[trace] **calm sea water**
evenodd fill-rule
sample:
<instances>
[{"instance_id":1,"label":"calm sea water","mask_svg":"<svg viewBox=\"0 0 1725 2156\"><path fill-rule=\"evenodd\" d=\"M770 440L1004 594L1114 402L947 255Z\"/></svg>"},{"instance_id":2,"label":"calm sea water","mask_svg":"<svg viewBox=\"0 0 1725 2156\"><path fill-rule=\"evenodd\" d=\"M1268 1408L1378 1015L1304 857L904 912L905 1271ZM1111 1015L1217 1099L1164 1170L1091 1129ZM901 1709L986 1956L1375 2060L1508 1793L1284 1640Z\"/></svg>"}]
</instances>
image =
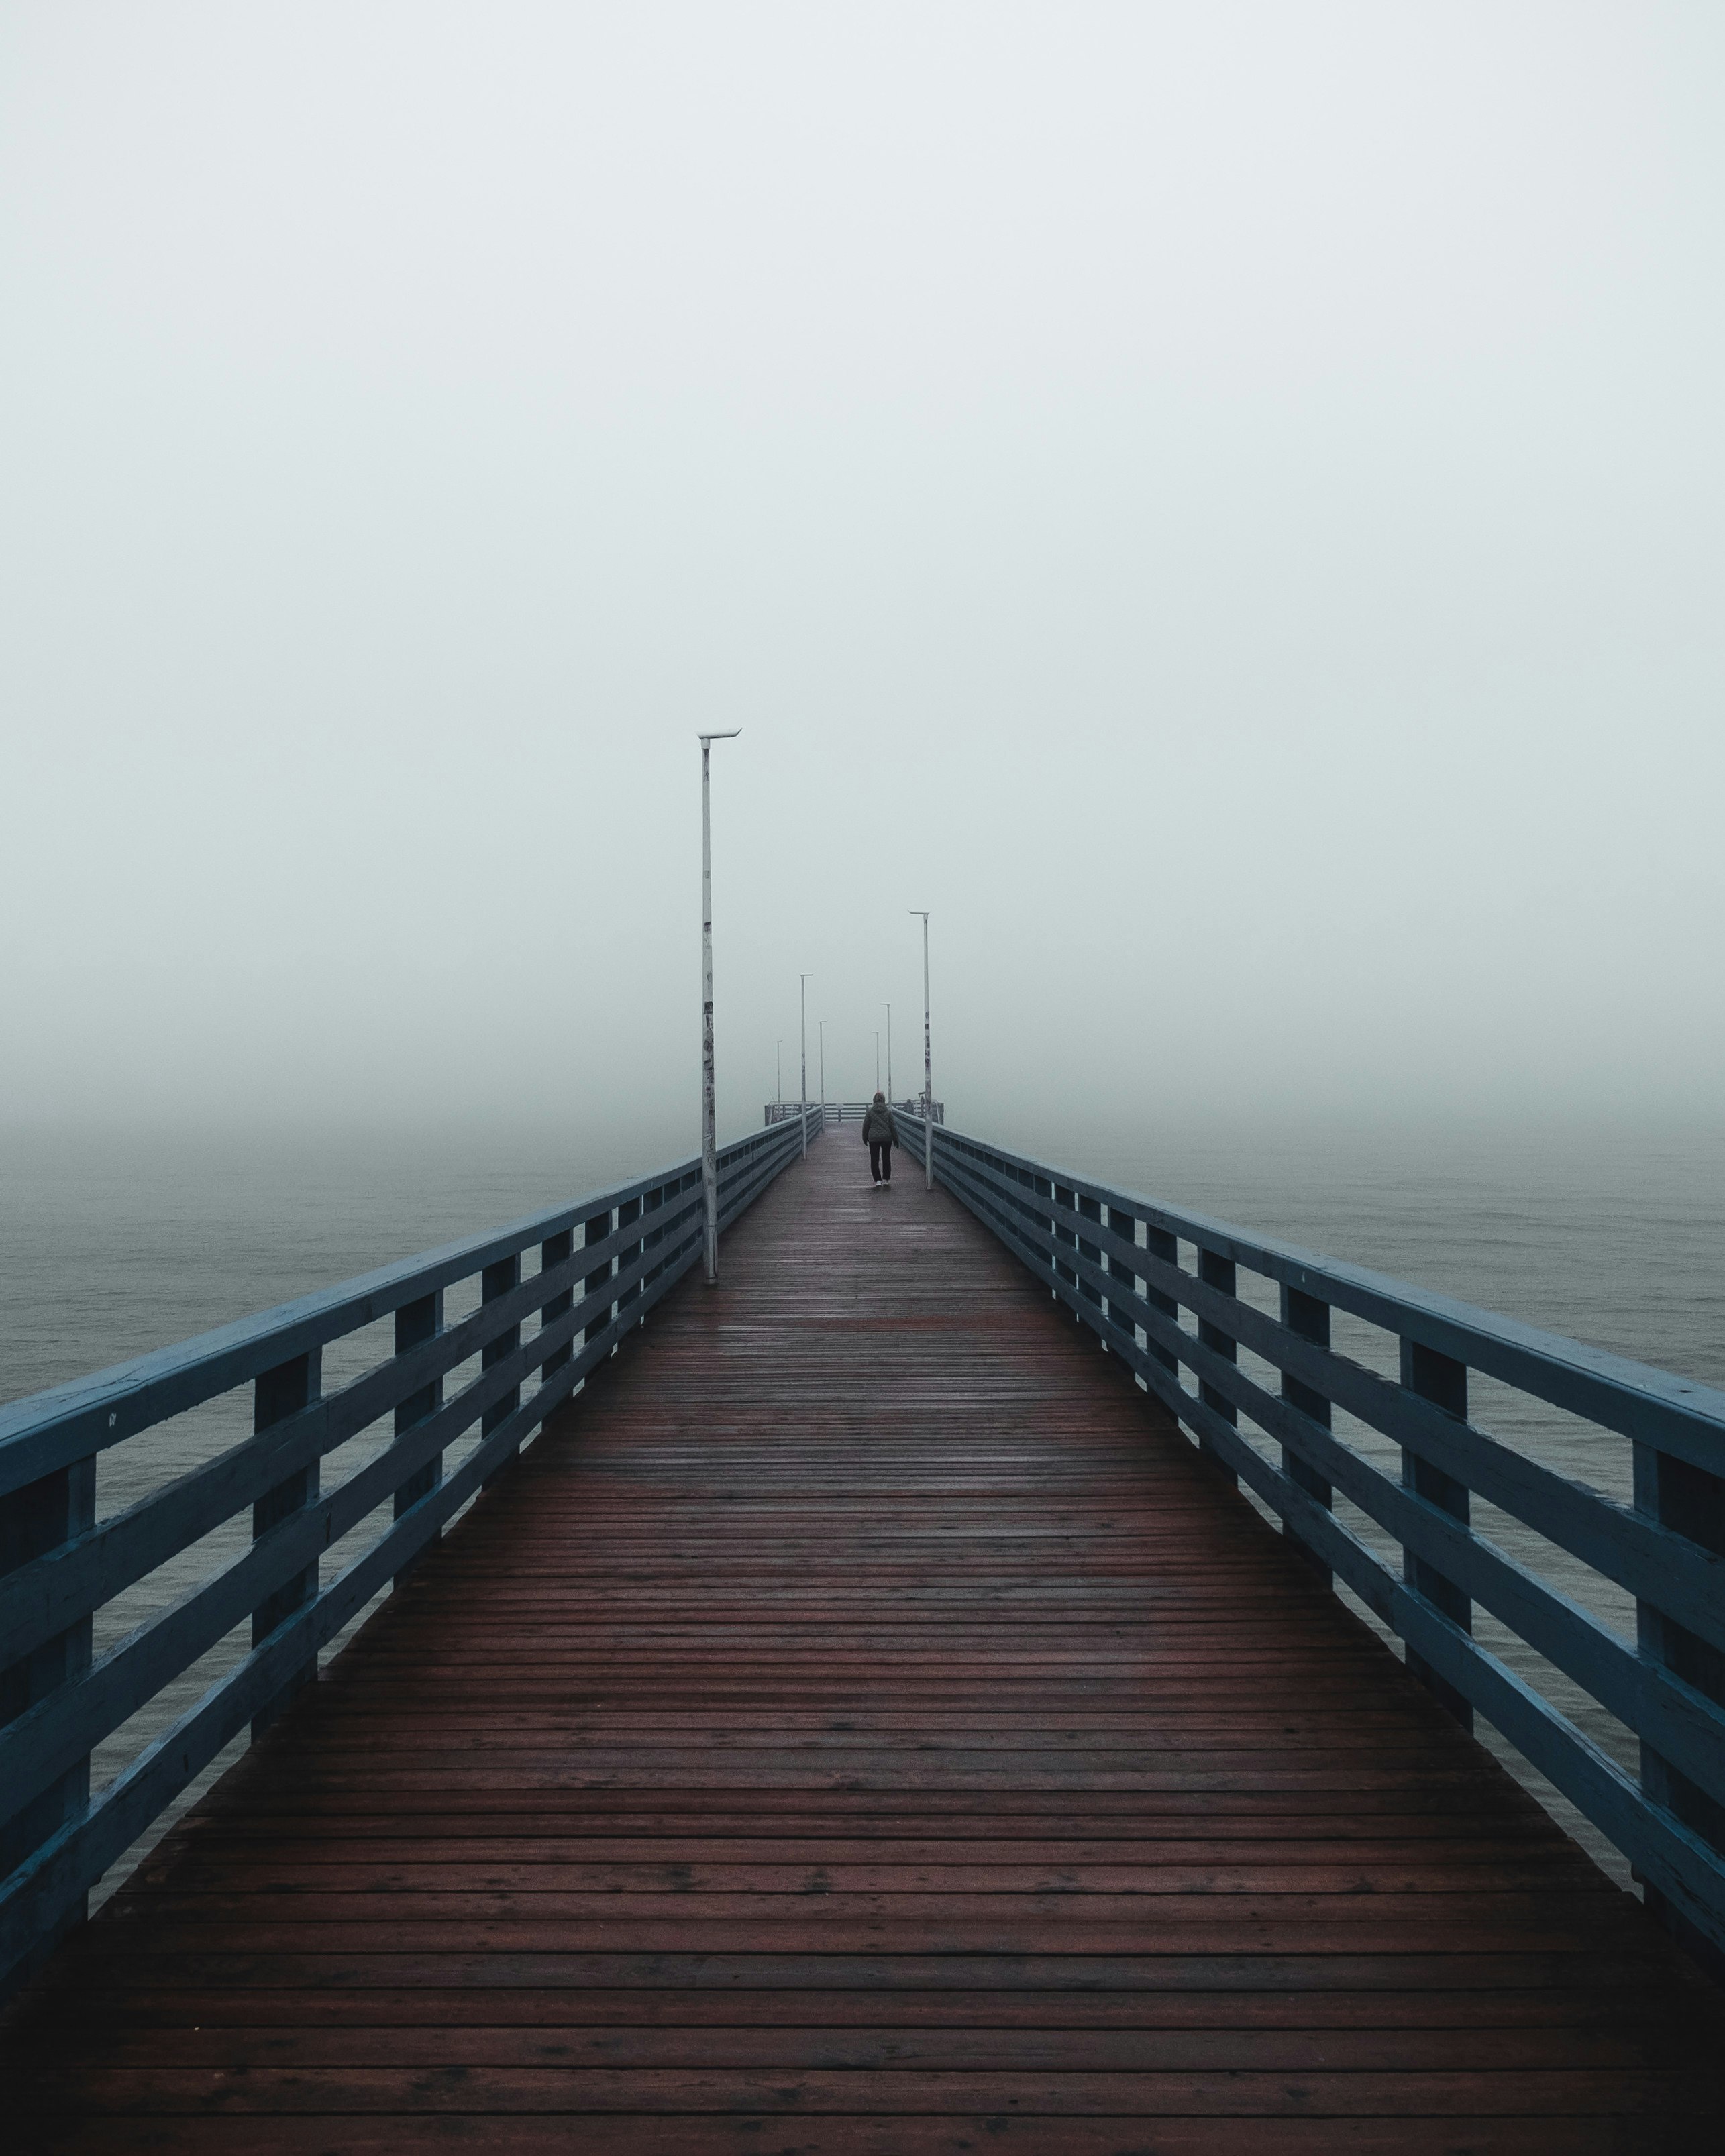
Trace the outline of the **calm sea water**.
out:
<instances>
[{"instance_id":1,"label":"calm sea water","mask_svg":"<svg viewBox=\"0 0 1725 2156\"><path fill-rule=\"evenodd\" d=\"M1725 1388L1725 1126L1558 1122L1227 1125L989 1132L1004 1143L1111 1182L1369 1266L1668 1369ZM618 1128L607 1132L432 1132L416 1137L319 1133L11 1132L0 1142L0 1399L21 1396L674 1158L680 1134ZM1620 1500L1629 1494L1628 1445L1476 1379L1471 1400L1475 1419L1550 1464ZM237 1400L187 1418L103 1460L97 1502L105 1515L244 1434L245 1404ZM1631 1640L1633 1604L1516 1522L1478 1506L1480 1528ZM245 1523L237 1522L103 1613L99 1650L239 1549ZM1628 1767L1635 1760L1630 1733L1481 1614L1477 1633ZM236 1634L97 1755L97 1785L244 1650ZM1614 1853L1487 1730L1481 1732L1616 1876L1627 1876ZM1393 1372L1394 1342L1337 1321L1337 1347ZM1395 1453L1368 1431L1338 1420L1338 1430L1396 1471ZM1348 1523L1388 1555L1390 1546L1363 1516L1342 1505ZM352 1352L356 1372L378 1348L362 1342Z\"/></svg>"},{"instance_id":2,"label":"calm sea water","mask_svg":"<svg viewBox=\"0 0 1725 2156\"><path fill-rule=\"evenodd\" d=\"M0 1401L39 1390L468 1234L476 1233L694 1148L671 1133L624 1128L586 1135L511 1129L430 1131L413 1135L363 1132L31 1130L0 1132Z\"/></svg>"}]
</instances>

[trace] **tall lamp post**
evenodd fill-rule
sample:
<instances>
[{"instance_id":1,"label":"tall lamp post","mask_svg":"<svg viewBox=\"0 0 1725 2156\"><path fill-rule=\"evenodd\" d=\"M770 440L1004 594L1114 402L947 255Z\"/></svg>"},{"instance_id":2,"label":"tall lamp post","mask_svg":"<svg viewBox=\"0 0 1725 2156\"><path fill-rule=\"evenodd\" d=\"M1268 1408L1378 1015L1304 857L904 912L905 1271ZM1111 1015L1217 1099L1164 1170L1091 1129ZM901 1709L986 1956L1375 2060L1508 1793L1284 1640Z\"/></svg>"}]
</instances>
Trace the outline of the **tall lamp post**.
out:
<instances>
[{"instance_id":1,"label":"tall lamp post","mask_svg":"<svg viewBox=\"0 0 1725 2156\"><path fill-rule=\"evenodd\" d=\"M782 1053L783 1041L781 1038L776 1041L775 1057L775 1103L783 1106L782 1067Z\"/></svg>"},{"instance_id":2,"label":"tall lamp post","mask_svg":"<svg viewBox=\"0 0 1725 2156\"><path fill-rule=\"evenodd\" d=\"M932 1079L932 1044L929 999L928 910L908 909L914 916L919 914L924 923L925 1019L925 1079L923 1099L925 1125L925 1188L932 1190L933 1180L932 1166L934 1152L933 1098Z\"/></svg>"},{"instance_id":3,"label":"tall lamp post","mask_svg":"<svg viewBox=\"0 0 1725 2156\"><path fill-rule=\"evenodd\" d=\"M891 1005L889 1002L882 1004L886 1014L886 1097L890 1105L893 1096L891 1070Z\"/></svg>"},{"instance_id":4,"label":"tall lamp post","mask_svg":"<svg viewBox=\"0 0 1725 2156\"><path fill-rule=\"evenodd\" d=\"M820 1101L824 1130L825 1107L824 1062L824 1030L825 1020L818 1020L818 1042L819 1071Z\"/></svg>"},{"instance_id":5,"label":"tall lamp post","mask_svg":"<svg viewBox=\"0 0 1725 2156\"><path fill-rule=\"evenodd\" d=\"M800 999L801 1094L802 1157L807 1160L807 1077L806 1033L806 981L813 976L811 971L799 974Z\"/></svg>"},{"instance_id":6,"label":"tall lamp post","mask_svg":"<svg viewBox=\"0 0 1725 2156\"><path fill-rule=\"evenodd\" d=\"M737 737L742 729L700 735L702 762L703 1054L702 1103L702 1173L706 1281L716 1286L718 1276L715 1067L710 819L710 747L715 739Z\"/></svg>"}]
</instances>

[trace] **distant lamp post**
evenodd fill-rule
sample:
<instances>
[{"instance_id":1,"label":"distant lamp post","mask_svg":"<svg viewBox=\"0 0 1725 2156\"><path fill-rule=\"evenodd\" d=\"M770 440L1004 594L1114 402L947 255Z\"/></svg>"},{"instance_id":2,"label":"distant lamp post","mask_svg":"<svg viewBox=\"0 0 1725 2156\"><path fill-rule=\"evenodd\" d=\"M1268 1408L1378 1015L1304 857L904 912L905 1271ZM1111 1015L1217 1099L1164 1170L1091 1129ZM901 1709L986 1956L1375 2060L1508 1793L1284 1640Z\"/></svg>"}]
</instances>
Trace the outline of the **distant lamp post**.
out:
<instances>
[{"instance_id":1,"label":"distant lamp post","mask_svg":"<svg viewBox=\"0 0 1725 2156\"><path fill-rule=\"evenodd\" d=\"M806 982L812 975L812 972L804 972L799 975L800 993L801 1096L802 1157L807 1160L807 1117L806 994Z\"/></svg>"},{"instance_id":2,"label":"distant lamp post","mask_svg":"<svg viewBox=\"0 0 1725 2156\"><path fill-rule=\"evenodd\" d=\"M891 1070L891 1003L887 1002L882 1004L886 1014L886 1089L887 1100L890 1104L893 1097Z\"/></svg>"},{"instance_id":3,"label":"distant lamp post","mask_svg":"<svg viewBox=\"0 0 1725 2156\"><path fill-rule=\"evenodd\" d=\"M706 1278L710 1286L716 1283L718 1276L715 1065L710 818L710 748L713 740L738 737L740 728L726 732L700 734L702 763L703 1055L702 1102L702 1175Z\"/></svg>"},{"instance_id":4,"label":"distant lamp post","mask_svg":"<svg viewBox=\"0 0 1725 2156\"><path fill-rule=\"evenodd\" d=\"M782 1038L776 1042L775 1061L775 1104L783 1106L782 1070L782 1052L783 1042Z\"/></svg>"},{"instance_id":5,"label":"distant lamp post","mask_svg":"<svg viewBox=\"0 0 1725 2156\"><path fill-rule=\"evenodd\" d=\"M928 910L908 909L913 915L921 915L924 926L925 1017L925 1077L922 1106L925 1125L925 1188L932 1190L933 1180L932 1165L934 1152L933 1117L933 1097L932 1078L932 1039L930 1029Z\"/></svg>"},{"instance_id":6,"label":"distant lamp post","mask_svg":"<svg viewBox=\"0 0 1725 2156\"><path fill-rule=\"evenodd\" d=\"M818 1020L818 1043L819 1072L820 1103L824 1130L825 1110L824 1051L824 1030L825 1020Z\"/></svg>"}]
</instances>

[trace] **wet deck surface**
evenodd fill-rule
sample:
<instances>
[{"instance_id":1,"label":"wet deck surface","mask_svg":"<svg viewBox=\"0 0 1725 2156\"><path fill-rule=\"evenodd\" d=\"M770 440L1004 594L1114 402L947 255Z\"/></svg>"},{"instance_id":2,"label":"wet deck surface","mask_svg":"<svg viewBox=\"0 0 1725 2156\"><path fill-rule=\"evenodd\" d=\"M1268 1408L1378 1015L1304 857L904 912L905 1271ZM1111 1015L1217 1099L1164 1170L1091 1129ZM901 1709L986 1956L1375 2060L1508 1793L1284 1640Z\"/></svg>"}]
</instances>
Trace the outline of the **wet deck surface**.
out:
<instances>
[{"instance_id":1,"label":"wet deck surface","mask_svg":"<svg viewBox=\"0 0 1725 2156\"><path fill-rule=\"evenodd\" d=\"M9 2020L7 2102L18 2148L358 2153L469 2146L501 2152L1083 2152L1713 2149L1719 2133L1720 1997L1342 1608L958 1206L909 1173L877 1197L850 1130L829 1134L727 1240L720 1291L691 1279L59 1961Z\"/></svg>"}]
</instances>

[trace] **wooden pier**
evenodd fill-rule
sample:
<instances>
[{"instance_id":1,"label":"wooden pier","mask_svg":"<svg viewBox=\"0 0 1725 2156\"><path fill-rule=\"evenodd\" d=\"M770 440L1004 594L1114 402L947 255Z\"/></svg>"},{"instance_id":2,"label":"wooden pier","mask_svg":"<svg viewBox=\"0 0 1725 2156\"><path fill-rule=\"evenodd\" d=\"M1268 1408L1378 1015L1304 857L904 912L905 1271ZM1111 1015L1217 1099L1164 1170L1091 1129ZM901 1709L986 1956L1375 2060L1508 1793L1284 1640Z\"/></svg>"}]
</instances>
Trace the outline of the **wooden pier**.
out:
<instances>
[{"instance_id":1,"label":"wooden pier","mask_svg":"<svg viewBox=\"0 0 1725 2156\"><path fill-rule=\"evenodd\" d=\"M15 2148L369 2154L371 2151L865 2152L879 2156L1019 2148L1038 2156L1717 2149L1724 2095L1720 1994L1445 1712L1157 1408L952 1197L911 1173L877 1196L859 1145L839 1132L778 1180L726 1239L721 1287L686 1276L599 1374L12 2009L5 2028L6 2112Z\"/></svg>"}]
</instances>

